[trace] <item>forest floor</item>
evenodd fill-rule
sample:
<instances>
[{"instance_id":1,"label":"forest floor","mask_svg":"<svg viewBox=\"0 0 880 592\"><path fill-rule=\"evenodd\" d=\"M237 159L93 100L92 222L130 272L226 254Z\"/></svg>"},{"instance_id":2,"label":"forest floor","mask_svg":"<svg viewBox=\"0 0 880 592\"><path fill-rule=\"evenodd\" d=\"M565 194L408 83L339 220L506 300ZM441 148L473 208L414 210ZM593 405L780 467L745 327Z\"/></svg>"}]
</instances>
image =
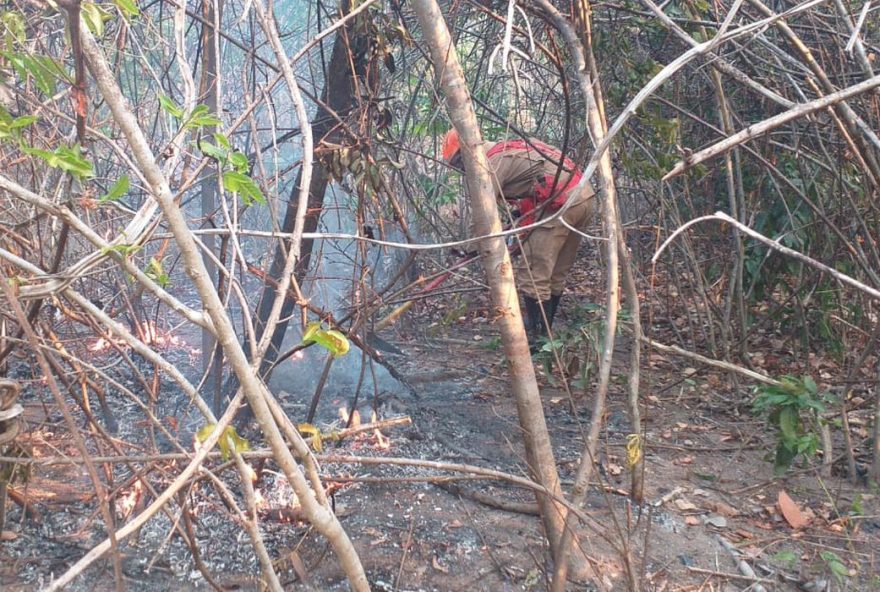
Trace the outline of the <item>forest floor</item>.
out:
<instances>
[{"instance_id":1,"label":"forest floor","mask_svg":"<svg viewBox=\"0 0 880 592\"><path fill-rule=\"evenodd\" d=\"M633 506L628 499L626 386L628 337L620 335L595 481L586 509L592 523L579 526L581 545L598 575L594 583L570 586L570 590L626 590L625 562L620 549L629 548L630 567L646 590L802 590L880 590L880 497L866 484L853 485L837 475L821 479L817 470L799 464L778 478L766 457L775 447L775 433L749 411L754 384L682 358L646 349L643 360L642 395L646 427L645 504ZM529 507L535 500L530 493L498 481L458 480L445 487L423 481L425 476L453 474L415 467L323 464L324 473L336 479L335 510L359 552L374 591L470 591L545 590L548 585L548 555L537 516L498 509L474 500L471 492ZM329 446L324 452L378 457L389 456L486 467L527 476L515 403L509 391L497 331L489 320L484 292L472 292L423 304L405 321L381 334L405 353L387 358L415 389L378 392L379 419L409 415L411 426L387 430L390 446L382 449L373 434ZM23 516L19 505L10 503L8 527L16 537L0 544L0 591L35 590L63 571L106 536L87 475L79 465L37 466L26 487L17 488L39 515ZM203 482L186 491L193 508L192 529L206 567L224 590L260 590L258 568L241 525ZM130 590L209 590L172 525L180 516L176 507L153 520L122 547L124 576ZM290 514L265 512L262 523L267 545L287 590L344 590L348 587L325 541ZM537 361L539 383L563 485L570 485L579 461L592 408L595 370L567 393L558 372ZM57 412L26 395L28 439L35 457L77 454ZM584 305L602 298L598 268L575 273L556 325L569 328L580 314L600 327L599 313ZM112 563L104 558L67 589L94 592L114 589ZM316 423L325 430L340 426L333 409L346 405L352 393L328 388ZM269 504L290 499L288 491L270 463L256 485ZM767 334L768 345L757 365L773 376L788 373L784 349ZM584 338L580 355L566 357L570 371L590 370L590 341ZM132 499L129 469L116 467L117 499ZM122 413L119 441L136 442L142 426L126 424ZM850 428L867 434L869 413L853 411ZM171 480L161 463L152 463L150 477L159 485ZM819 375L836 373L834 363L818 356L812 364ZM295 422L311 394L287 404ZM788 494L797 510L780 511L779 495ZM178 363L194 372L196 362L180 351ZM651 335L659 341L673 342L660 326ZM237 491L235 475L226 470L222 477ZM755 576L744 576L741 561L753 568Z\"/></svg>"}]
</instances>

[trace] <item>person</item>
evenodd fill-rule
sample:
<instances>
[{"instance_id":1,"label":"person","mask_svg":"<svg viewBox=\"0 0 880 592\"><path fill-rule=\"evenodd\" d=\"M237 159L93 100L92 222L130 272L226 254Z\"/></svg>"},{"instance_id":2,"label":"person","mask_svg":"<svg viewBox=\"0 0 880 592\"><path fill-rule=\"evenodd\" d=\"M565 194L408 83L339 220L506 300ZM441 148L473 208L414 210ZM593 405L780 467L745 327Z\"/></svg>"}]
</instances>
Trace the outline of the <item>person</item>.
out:
<instances>
[{"instance_id":1,"label":"person","mask_svg":"<svg viewBox=\"0 0 880 592\"><path fill-rule=\"evenodd\" d=\"M486 153L496 198L503 205L507 205L514 224L525 226L549 217L568 202L572 202L561 217L574 229L583 230L597 209L595 192L588 182L578 188L582 175L570 158L564 158L559 149L537 140L511 139L489 144ZM536 351L540 337L548 334L561 301L567 275L575 261L581 237L557 218L534 228L520 237L523 255L515 261L514 271L526 314L525 325L532 352ZM453 127L445 134L442 144L442 157L455 169L463 171L460 137Z\"/></svg>"}]
</instances>

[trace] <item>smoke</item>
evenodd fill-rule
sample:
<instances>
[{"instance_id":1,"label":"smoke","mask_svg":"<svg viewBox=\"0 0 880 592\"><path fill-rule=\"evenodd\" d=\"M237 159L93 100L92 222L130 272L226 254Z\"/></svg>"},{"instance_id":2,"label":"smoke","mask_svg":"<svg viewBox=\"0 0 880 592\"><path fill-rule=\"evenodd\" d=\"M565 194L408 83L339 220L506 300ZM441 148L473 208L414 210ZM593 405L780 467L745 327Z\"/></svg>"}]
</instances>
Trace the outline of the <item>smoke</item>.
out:
<instances>
[{"instance_id":1,"label":"smoke","mask_svg":"<svg viewBox=\"0 0 880 592\"><path fill-rule=\"evenodd\" d=\"M342 318L358 308L371 292L384 286L399 266L403 253L371 245L360 245L357 240L316 240L313 256L314 269L302 287L304 293L311 303L333 313L335 318ZM342 357L333 359L325 382L317 418L326 420L335 417L339 406L347 405L359 393L359 408L370 403L375 395L400 394L406 391L404 386L352 343L349 353ZM324 348L314 345L302 351L302 357L285 360L274 370L269 387L286 404L304 409L302 416L317 388L330 355ZM354 198L333 184L328 188L319 228L328 233L357 234ZM302 328L297 314L289 326L282 349L286 350L301 342ZM400 240L401 236L385 235L391 240ZM313 315L309 315L309 322L319 320Z\"/></svg>"}]
</instances>

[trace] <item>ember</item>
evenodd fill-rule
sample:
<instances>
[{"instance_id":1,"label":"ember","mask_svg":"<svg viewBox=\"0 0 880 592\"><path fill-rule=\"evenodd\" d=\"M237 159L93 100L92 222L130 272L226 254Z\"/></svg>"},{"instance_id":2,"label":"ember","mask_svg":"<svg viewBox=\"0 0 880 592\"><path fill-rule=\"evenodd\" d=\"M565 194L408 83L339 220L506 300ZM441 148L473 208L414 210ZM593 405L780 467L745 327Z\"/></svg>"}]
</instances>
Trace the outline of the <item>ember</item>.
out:
<instances>
[{"instance_id":1,"label":"ember","mask_svg":"<svg viewBox=\"0 0 880 592\"><path fill-rule=\"evenodd\" d=\"M191 350L183 339L173 334L171 330L161 330L152 319L140 324L138 333L141 340L147 345L159 348L174 348ZM86 349L95 353L107 351L113 346L122 347L127 347L125 343L122 339L101 337ZM194 349L190 353L197 353Z\"/></svg>"}]
</instances>

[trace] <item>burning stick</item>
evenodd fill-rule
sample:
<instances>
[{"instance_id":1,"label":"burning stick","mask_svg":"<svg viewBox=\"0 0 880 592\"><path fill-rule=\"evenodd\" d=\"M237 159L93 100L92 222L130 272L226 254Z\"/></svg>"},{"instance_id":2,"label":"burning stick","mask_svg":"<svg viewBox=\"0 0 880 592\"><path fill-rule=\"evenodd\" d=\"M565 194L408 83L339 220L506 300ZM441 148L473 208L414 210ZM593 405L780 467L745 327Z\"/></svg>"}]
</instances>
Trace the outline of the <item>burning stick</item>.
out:
<instances>
[{"instance_id":1,"label":"burning stick","mask_svg":"<svg viewBox=\"0 0 880 592\"><path fill-rule=\"evenodd\" d=\"M323 442L340 442L345 439L366 432L375 430L379 441L382 447L387 447L387 437L381 435L380 430L382 430L403 425L411 425L412 421L410 416L403 416L401 417L383 420L374 420L368 423L358 425L348 428L328 432L324 433L311 426L312 429L304 428L304 424L299 426L300 431L306 431L310 436L319 438ZM385 445L381 444L384 441Z\"/></svg>"},{"instance_id":2,"label":"burning stick","mask_svg":"<svg viewBox=\"0 0 880 592\"><path fill-rule=\"evenodd\" d=\"M412 421L410 415L401 417L383 420L376 420L365 424L332 432L326 435L326 438L322 436L322 439L340 441L346 438L354 436L361 433L373 430L380 430L403 425L411 425Z\"/></svg>"}]
</instances>

